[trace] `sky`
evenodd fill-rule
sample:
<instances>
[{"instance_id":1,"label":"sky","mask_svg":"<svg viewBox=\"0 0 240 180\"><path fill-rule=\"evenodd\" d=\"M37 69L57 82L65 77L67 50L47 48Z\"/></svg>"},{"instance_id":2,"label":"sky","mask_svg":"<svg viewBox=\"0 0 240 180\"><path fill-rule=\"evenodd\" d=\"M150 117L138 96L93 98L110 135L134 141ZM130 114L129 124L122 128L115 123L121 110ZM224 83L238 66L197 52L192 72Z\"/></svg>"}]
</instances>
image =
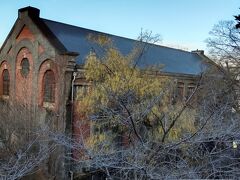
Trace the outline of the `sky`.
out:
<instances>
[{"instance_id":1,"label":"sky","mask_svg":"<svg viewBox=\"0 0 240 180\"><path fill-rule=\"evenodd\" d=\"M40 9L40 15L42 18L49 19L103 32L134 39L138 37L141 31L150 31L154 34L160 34L162 38L161 44L164 45L184 49L189 51L197 49L201 49L207 51L205 39L209 37L209 32L218 21L223 20L234 20L234 15L240 14L240 0L0 0L0 46L1 46L11 29L18 15L17 10L27 6L31 6Z\"/></svg>"}]
</instances>

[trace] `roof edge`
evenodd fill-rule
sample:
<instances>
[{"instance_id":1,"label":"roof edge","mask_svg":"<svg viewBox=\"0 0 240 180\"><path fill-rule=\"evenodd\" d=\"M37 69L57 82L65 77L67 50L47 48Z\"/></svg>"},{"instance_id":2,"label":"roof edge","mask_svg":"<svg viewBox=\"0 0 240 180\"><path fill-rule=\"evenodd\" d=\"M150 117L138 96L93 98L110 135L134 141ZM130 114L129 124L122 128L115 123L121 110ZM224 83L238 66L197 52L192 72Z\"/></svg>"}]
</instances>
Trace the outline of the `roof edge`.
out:
<instances>
[{"instance_id":1,"label":"roof edge","mask_svg":"<svg viewBox=\"0 0 240 180\"><path fill-rule=\"evenodd\" d=\"M59 54L71 53L72 52L68 52L66 48L54 34L48 27L40 17L40 11L39 9L34 7L28 6L29 7L25 7L18 10L18 19L22 19L27 17L31 19L35 24L41 32L52 45L57 50Z\"/></svg>"},{"instance_id":2,"label":"roof edge","mask_svg":"<svg viewBox=\"0 0 240 180\"><path fill-rule=\"evenodd\" d=\"M154 46L170 49L179 51L191 54L192 52L193 54L193 52L180 49L175 48L162 45L158 44L149 43L149 42L140 41L136 39L125 37L117 35L104 32L100 31L87 28L79 26L66 23L53 20L49 19L41 18L44 22L44 20L49 21L54 23L58 23L63 25L70 26L76 28L80 28L85 30L94 31L94 32L109 36L117 37L118 38L122 38L127 40L134 41L138 43L145 43L149 45Z\"/></svg>"}]
</instances>

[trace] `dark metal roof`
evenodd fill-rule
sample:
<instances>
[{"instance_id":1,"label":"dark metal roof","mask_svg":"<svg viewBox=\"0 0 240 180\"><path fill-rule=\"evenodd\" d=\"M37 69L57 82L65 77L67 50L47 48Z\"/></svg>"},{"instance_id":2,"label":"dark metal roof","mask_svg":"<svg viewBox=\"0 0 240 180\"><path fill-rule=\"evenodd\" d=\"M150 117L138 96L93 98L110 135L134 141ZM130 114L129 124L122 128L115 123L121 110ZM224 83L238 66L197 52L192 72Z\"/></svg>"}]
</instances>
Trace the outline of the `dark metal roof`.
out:
<instances>
[{"instance_id":1,"label":"dark metal roof","mask_svg":"<svg viewBox=\"0 0 240 180\"><path fill-rule=\"evenodd\" d=\"M88 39L89 35L97 36L101 35L108 36L112 41L114 45L120 52L124 54L128 54L135 46L137 41L130 39L108 34L87 29L66 24L44 19L41 19L57 38L67 50L69 52L75 52L79 54L77 57L77 64L84 64L85 59L86 57L92 49L97 50L96 44L92 42ZM206 67L205 60L200 56L196 53L175 49L158 45L148 44L147 50L142 57L138 62L138 67L143 68L150 66L163 65L163 69L161 71L168 73L176 73L193 75L197 75L201 73Z\"/></svg>"}]
</instances>

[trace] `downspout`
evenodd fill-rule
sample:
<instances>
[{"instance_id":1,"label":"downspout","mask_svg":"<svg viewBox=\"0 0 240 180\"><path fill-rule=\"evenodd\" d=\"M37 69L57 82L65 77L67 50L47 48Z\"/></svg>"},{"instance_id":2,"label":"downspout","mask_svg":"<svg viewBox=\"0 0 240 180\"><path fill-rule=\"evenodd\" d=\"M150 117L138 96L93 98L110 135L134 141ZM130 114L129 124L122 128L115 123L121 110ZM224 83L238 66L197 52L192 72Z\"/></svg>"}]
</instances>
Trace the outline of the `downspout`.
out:
<instances>
[{"instance_id":1,"label":"downspout","mask_svg":"<svg viewBox=\"0 0 240 180\"><path fill-rule=\"evenodd\" d=\"M71 123L70 121L71 125L70 128L71 126L71 132L73 135L73 125L74 111L74 83L76 79L77 74L78 73L74 71L73 74L73 78L71 84Z\"/></svg>"},{"instance_id":2,"label":"downspout","mask_svg":"<svg viewBox=\"0 0 240 180\"><path fill-rule=\"evenodd\" d=\"M73 180L73 171L70 170L69 172L70 174L70 180Z\"/></svg>"},{"instance_id":3,"label":"downspout","mask_svg":"<svg viewBox=\"0 0 240 180\"><path fill-rule=\"evenodd\" d=\"M71 117L70 117L71 119L70 124L71 122L70 128L71 126L71 136L73 139L73 132L74 128L73 130L74 125L73 127L74 109L74 83L76 79L77 73L75 70L73 73L73 78L71 84ZM73 171L71 170L71 166L69 166L70 179L73 180ZM70 151L72 151L71 148Z\"/></svg>"},{"instance_id":4,"label":"downspout","mask_svg":"<svg viewBox=\"0 0 240 180\"><path fill-rule=\"evenodd\" d=\"M73 77L71 87L72 88L71 95L71 102L73 103L74 98L74 94L73 87L74 89L74 84L77 74L77 72L73 72Z\"/></svg>"}]
</instances>

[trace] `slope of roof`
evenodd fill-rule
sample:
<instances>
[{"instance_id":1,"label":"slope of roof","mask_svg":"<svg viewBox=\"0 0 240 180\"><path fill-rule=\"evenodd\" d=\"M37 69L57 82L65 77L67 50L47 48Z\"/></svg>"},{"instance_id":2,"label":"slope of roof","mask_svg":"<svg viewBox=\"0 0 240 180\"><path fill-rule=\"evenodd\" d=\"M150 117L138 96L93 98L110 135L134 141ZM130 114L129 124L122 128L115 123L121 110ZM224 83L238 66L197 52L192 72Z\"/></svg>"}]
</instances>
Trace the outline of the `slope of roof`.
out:
<instances>
[{"instance_id":1,"label":"slope of roof","mask_svg":"<svg viewBox=\"0 0 240 180\"><path fill-rule=\"evenodd\" d=\"M96 44L89 40L89 35L93 36L97 36L102 35L109 37L112 41L114 45L120 52L124 54L128 54L135 46L137 41L130 39L108 34L66 24L45 19L41 18L41 19L62 44L69 52L75 52L79 54L77 58L77 64L84 64L86 57L89 53L91 49L97 49ZM152 44L148 44L148 48L147 50L138 62L138 67L143 68L150 66L163 65L162 72L171 73L176 73L193 75L197 75L201 73L205 69L206 65L202 57L201 57L196 53L181 50Z\"/></svg>"}]
</instances>

